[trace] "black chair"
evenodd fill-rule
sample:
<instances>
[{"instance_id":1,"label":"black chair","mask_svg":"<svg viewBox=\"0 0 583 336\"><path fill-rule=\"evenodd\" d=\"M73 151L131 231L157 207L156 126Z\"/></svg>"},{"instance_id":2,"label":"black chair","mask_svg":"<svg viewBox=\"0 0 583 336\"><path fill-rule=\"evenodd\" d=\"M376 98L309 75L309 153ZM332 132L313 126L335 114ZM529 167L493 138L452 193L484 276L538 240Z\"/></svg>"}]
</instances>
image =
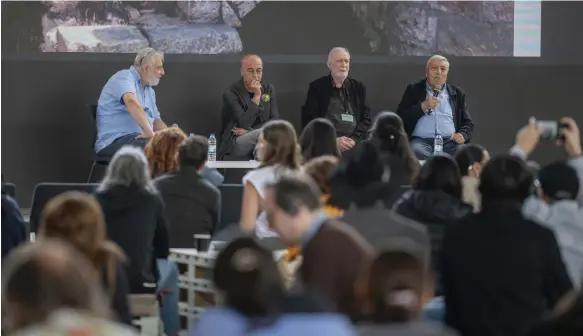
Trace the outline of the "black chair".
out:
<instances>
[{"instance_id":1,"label":"black chair","mask_svg":"<svg viewBox=\"0 0 583 336\"><path fill-rule=\"evenodd\" d=\"M87 107L91 115L94 127L94 133L92 145L91 144L93 158L92 160L92 164L87 181L90 184L92 176L97 165L107 166L111 158L105 156L101 156L95 152L95 143L97 139L96 117L97 111L97 105L93 104L89 104Z\"/></svg>"},{"instance_id":2,"label":"black chair","mask_svg":"<svg viewBox=\"0 0 583 336\"><path fill-rule=\"evenodd\" d=\"M38 227L44 206L48 203L49 200L58 195L68 191L81 191L89 193L93 193L99 184L81 183L46 183L40 183L36 185L33 194L29 224L30 232L37 232Z\"/></svg>"},{"instance_id":3,"label":"black chair","mask_svg":"<svg viewBox=\"0 0 583 336\"><path fill-rule=\"evenodd\" d=\"M5 193L11 197L14 198L16 197L16 188L14 184L12 183L4 183L2 187L2 192Z\"/></svg>"},{"instance_id":4,"label":"black chair","mask_svg":"<svg viewBox=\"0 0 583 336\"><path fill-rule=\"evenodd\" d=\"M218 232L225 228L234 223L238 223L240 218L243 196L243 184L224 184L219 186L219 189L221 193L221 199L220 222L218 226L215 230L215 232Z\"/></svg>"}]
</instances>

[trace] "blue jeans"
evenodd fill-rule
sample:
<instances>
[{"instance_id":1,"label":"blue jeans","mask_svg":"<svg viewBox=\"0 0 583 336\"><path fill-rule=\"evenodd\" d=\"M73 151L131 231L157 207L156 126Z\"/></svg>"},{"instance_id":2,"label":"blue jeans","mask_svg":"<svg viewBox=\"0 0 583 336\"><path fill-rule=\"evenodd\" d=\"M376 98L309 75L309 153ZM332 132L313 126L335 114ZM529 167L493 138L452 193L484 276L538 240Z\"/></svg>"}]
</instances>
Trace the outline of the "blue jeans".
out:
<instances>
[{"instance_id":1,"label":"blue jeans","mask_svg":"<svg viewBox=\"0 0 583 336\"><path fill-rule=\"evenodd\" d=\"M157 264L160 276L158 283L158 291L165 289L171 291L171 293L165 295L163 304L160 310L161 319L164 325L164 332L168 334L177 334L180 330L180 323L178 303L179 301L178 268L175 262L165 259L157 259Z\"/></svg>"},{"instance_id":2,"label":"blue jeans","mask_svg":"<svg viewBox=\"0 0 583 336\"><path fill-rule=\"evenodd\" d=\"M428 320L439 322L443 323L445 314L445 304L443 295L438 297L434 297L429 303L427 303L423 309L423 317Z\"/></svg>"},{"instance_id":3,"label":"blue jeans","mask_svg":"<svg viewBox=\"0 0 583 336\"><path fill-rule=\"evenodd\" d=\"M425 160L434 155L434 138L422 138L414 137L411 141L411 145L414 152L419 160ZM457 150L459 145L453 140L444 138L443 151L448 154L453 156Z\"/></svg>"},{"instance_id":4,"label":"blue jeans","mask_svg":"<svg viewBox=\"0 0 583 336\"><path fill-rule=\"evenodd\" d=\"M144 138L135 138L141 134L137 133L132 133L120 137L116 139L109 145L104 148L100 151L98 153L99 156L111 158L119 149L125 145L129 145L141 148L143 149L146 145L150 139Z\"/></svg>"}]
</instances>

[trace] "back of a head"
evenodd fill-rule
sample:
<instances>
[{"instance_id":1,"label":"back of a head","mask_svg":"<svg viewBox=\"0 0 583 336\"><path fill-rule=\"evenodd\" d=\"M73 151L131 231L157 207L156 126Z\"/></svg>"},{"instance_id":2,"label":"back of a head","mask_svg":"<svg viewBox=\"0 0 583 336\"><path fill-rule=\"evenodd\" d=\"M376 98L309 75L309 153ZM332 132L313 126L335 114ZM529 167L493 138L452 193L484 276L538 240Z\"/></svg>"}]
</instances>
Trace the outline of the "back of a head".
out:
<instances>
[{"instance_id":1,"label":"back of a head","mask_svg":"<svg viewBox=\"0 0 583 336\"><path fill-rule=\"evenodd\" d=\"M151 188L151 182L150 173L146 157L141 149L137 147L127 145L119 149L113 157L107 168L106 174L98 190L106 190L114 186L124 186L128 187L133 186L146 189Z\"/></svg>"},{"instance_id":2,"label":"back of a head","mask_svg":"<svg viewBox=\"0 0 583 336\"><path fill-rule=\"evenodd\" d=\"M266 123L262 128L260 139L260 145L264 146L265 150L259 150L262 152L261 163L261 167L280 165L293 169L299 169L301 162L301 155L296 133L294 128L288 121L282 120L273 120Z\"/></svg>"},{"instance_id":3,"label":"back of a head","mask_svg":"<svg viewBox=\"0 0 583 336\"><path fill-rule=\"evenodd\" d=\"M336 130L333 124L328 120L324 118L316 118L308 123L302 132L299 139L303 160L308 161L314 158L325 155L331 155L337 157L342 157L336 143Z\"/></svg>"},{"instance_id":4,"label":"back of a head","mask_svg":"<svg viewBox=\"0 0 583 336\"><path fill-rule=\"evenodd\" d=\"M579 194L580 187L579 178L576 170L564 161L560 162L556 162L548 165L539 170L538 175L538 181L542 190L544 195L554 201L567 200L576 200Z\"/></svg>"},{"instance_id":5,"label":"back of a head","mask_svg":"<svg viewBox=\"0 0 583 336\"><path fill-rule=\"evenodd\" d=\"M158 176L165 173L177 170L178 168L176 157L176 154L180 145L186 138L186 134L178 127L169 127L155 133L155 134L149 141L144 150L146 156L148 161L150 171L153 176Z\"/></svg>"},{"instance_id":6,"label":"back of a head","mask_svg":"<svg viewBox=\"0 0 583 336\"><path fill-rule=\"evenodd\" d=\"M105 220L101 207L97 200L91 195L86 193L75 191L70 191L57 196L50 200L44 208L41 220L39 238L55 238L62 239L70 243L87 257L98 271L104 267L106 263L111 257L119 260L123 259L123 255L120 249L113 243L107 240Z\"/></svg>"},{"instance_id":7,"label":"back of a head","mask_svg":"<svg viewBox=\"0 0 583 336\"><path fill-rule=\"evenodd\" d=\"M372 313L370 317L374 323L401 322L406 322L417 318L422 308L422 302L428 276L424 262L407 252L393 249L385 249L378 254L370 266L367 285L367 300L372 306Z\"/></svg>"},{"instance_id":8,"label":"back of a head","mask_svg":"<svg viewBox=\"0 0 583 336\"><path fill-rule=\"evenodd\" d=\"M482 163L484 159L485 155L485 150L482 146L475 144L466 144L457 149L454 157L458 165L460 172L462 176L468 176L470 167L476 163Z\"/></svg>"},{"instance_id":9,"label":"back of a head","mask_svg":"<svg viewBox=\"0 0 583 336\"><path fill-rule=\"evenodd\" d=\"M339 161L337 157L329 155L326 155L313 158L304 165L304 169L307 174L311 176L318 185L321 191L325 195L329 195L331 191L330 187L328 182L331 174L336 167Z\"/></svg>"},{"instance_id":10,"label":"back of a head","mask_svg":"<svg viewBox=\"0 0 583 336\"><path fill-rule=\"evenodd\" d=\"M456 161L450 156L445 154L431 156L423 165L414 183L414 189L429 191L442 191L456 198L461 199L462 188L461 175Z\"/></svg>"},{"instance_id":11,"label":"back of a head","mask_svg":"<svg viewBox=\"0 0 583 336\"><path fill-rule=\"evenodd\" d=\"M294 173L289 173L282 176L274 183L268 186L269 188L273 189L273 194L274 200L278 207L280 208L290 215L295 215L302 207L306 208L310 211L315 211L321 207L320 199L322 195L317 184L308 174L301 172L296 172Z\"/></svg>"},{"instance_id":12,"label":"back of a head","mask_svg":"<svg viewBox=\"0 0 583 336\"><path fill-rule=\"evenodd\" d=\"M98 317L109 318L109 308L104 294L97 278L92 275L91 266L81 254L67 244L57 240L43 240L20 247L13 251L3 265L3 272L2 295L3 307L7 313L4 321L3 327L7 326L9 330L14 331L41 324L53 313L61 309L69 309L78 311Z\"/></svg>"},{"instance_id":13,"label":"back of a head","mask_svg":"<svg viewBox=\"0 0 583 336\"><path fill-rule=\"evenodd\" d=\"M494 158L488 162L482 172L480 179L479 192L481 193L483 205L493 202L502 202L514 205L520 205L531 193L533 185L534 179L532 174L527 167L524 161L511 155L502 155Z\"/></svg>"},{"instance_id":14,"label":"back of a head","mask_svg":"<svg viewBox=\"0 0 583 336\"><path fill-rule=\"evenodd\" d=\"M181 169L188 167L196 169L200 169L205 163L207 159L208 153L208 140L206 137L198 135L190 135L187 139L183 141L179 148L179 164Z\"/></svg>"},{"instance_id":15,"label":"back of a head","mask_svg":"<svg viewBox=\"0 0 583 336\"><path fill-rule=\"evenodd\" d=\"M283 279L270 251L263 248L251 237L235 239L218 254L213 272L213 281L223 296L225 304L247 317L259 317L277 313L279 301L283 295L284 289Z\"/></svg>"}]
</instances>

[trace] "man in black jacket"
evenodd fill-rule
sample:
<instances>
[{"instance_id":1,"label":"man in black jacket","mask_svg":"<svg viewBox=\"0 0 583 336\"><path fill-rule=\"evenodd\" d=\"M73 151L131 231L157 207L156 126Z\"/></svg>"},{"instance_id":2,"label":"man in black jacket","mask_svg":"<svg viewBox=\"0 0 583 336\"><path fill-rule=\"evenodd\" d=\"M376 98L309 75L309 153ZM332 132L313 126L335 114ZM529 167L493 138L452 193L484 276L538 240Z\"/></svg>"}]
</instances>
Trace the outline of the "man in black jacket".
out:
<instances>
[{"instance_id":1,"label":"man in black jacket","mask_svg":"<svg viewBox=\"0 0 583 336\"><path fill-rule=\"evenodd\" d=\"M434 142L437 135L441 136L443 140L443 151L452 155L456 152L458 146L470 141L473 131L473 122L467 110L465 95L463 91L458 87L446 82L449 69L449 62L444 56L434 55L428 60L426 68L426 78L415 83L408 85L403 95L397 111L398 115L402 118L405 130L411 139L411 144L418 158L423 160L434 154Z\"/></svg>"},{"instance_id":2,"label":"man in black jacket","mask_svg":"<svg viewBox=\"0 0 583 336\"><path fill-rule=\"evenodd\" d=\"M357 141L364 140L371 125L370 109L366 97L366 89L362 83L354 79L348 77L350 65L350 54L345 48L337 47L331 50L328 57L327 65L330 71L329 75L321 77L310 83L305 103L302 108L302 129L313 119L321 117L329 119L334 125L337 131L337 143L340 150L344 152L353 148Z\"/></svg>"},{"instance_id":3,"label":"man in black jacket","mask_svg":"<svg viewBox=\"0 0 583 336\"><path fill-rule=\"evenodd\" d=\"M261 58L256 55L246 55L241 62L241 79L229 87L223 94L222 123L219 144L218 158L223 159L227 154L231 159L240 160L252 159L262 125L271 120L279 118L275 89L273 85L262 83L263 66Z\"/></svg>"}]
</instances>

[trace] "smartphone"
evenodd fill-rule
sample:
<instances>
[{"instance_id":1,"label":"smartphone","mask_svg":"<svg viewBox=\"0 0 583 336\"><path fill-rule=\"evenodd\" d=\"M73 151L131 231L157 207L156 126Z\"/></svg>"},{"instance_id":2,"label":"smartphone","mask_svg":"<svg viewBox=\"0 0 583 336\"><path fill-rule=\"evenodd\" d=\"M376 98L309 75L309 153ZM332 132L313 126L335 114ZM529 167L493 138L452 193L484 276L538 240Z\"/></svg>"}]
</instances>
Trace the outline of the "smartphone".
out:
<instances>
[{"instance_id":1,"label":"smartphone","mask_svg":"<svg viewBox=\"0 0 583 336\"><path fill-rule=\"evenodd\" d=\"M560 139L562 135L561 134L562 130L568 126L565 124L563 124L556 121L542 121L537 121L537 126L542 127L541 139L548 140L553 140Z\"/></svg>"}]
</instances>

